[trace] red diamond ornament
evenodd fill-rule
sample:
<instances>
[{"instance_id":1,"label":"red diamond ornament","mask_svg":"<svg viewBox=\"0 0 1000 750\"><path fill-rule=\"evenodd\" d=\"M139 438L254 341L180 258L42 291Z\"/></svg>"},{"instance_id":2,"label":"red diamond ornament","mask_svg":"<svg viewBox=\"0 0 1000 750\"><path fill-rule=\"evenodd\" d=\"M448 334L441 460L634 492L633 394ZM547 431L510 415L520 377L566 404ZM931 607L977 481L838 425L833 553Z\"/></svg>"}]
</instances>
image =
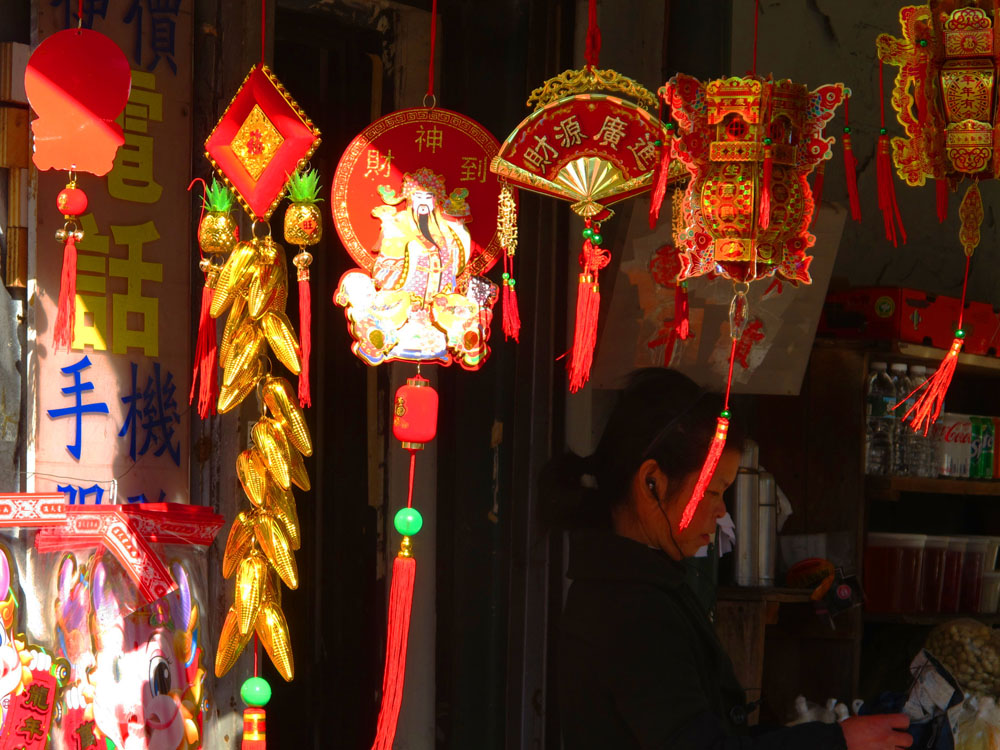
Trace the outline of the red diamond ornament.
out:
<instances>
[{"instance_id":1,"label":"red diamond ornament","mask_svg":"<svg viewBox=\"0 0 1000 750\"><path fill-rule=\"evenodd\" d=\"M266 221L281 200L288 181L301 161L308 160L320 144L320 132L292 98L267 66L260 64L253 68L205 143L206 156L236 195L240 203L253 219Z\"/></svg>"}]
</instances>

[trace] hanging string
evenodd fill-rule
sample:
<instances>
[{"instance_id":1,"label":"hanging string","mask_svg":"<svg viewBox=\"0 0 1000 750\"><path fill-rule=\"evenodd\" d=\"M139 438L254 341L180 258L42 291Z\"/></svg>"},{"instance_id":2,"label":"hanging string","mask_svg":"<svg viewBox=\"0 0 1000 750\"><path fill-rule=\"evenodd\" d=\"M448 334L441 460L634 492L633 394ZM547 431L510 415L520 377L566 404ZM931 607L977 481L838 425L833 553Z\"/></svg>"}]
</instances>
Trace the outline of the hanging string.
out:
<instances>
[{"instance_id":1,"label":"hanging string","mask_svg":"<svg viewBox=\"0 0 1000 750\"><path fill-rule=\"evenodd\" d=\"M585 54L586 68L588 71L598 67L599 61L599 56L602 42L600 29L597 20L597 15L596 0L589 0L588 11L588 24L585 47Z\"/></svg>"},{"instance_id":2,"label":"hanging string","mask_svg":"<svg viewBox=\"0 0 1000 750\"><path fill-rule=\"evenodd\" d=\"M410 450L410 460L408 485L407 504L407 508L412 508L413 488L414 484L415 464L416 450Z\"/></svg>"},{"instance_id":3,"label":"hanging string","mask_svg":"<svg viewBox=\"0 0 1000 750\"><path fill-rule=\"evenodd\" d=\"M752 76L756 78L757 70L758 35L759 5L759 0L755 0L754 9L754 21L753 44L753 55Z\"/></svg>"},{"instance_id":4,"label":"hanging string","mask_svg":"<svg viewBox=\"0 0 1000 750\"><path fill-rule=\"evenodd\" d=\"M84 0L79 0L78 5L78 34L80 29L82 29L84 13Z\"/></svg>"},{"instance_id":5,"label":"hanging string","mask_svg":"<svg viewBox=\"0 0 1000 750\"><path fill-rule=\"evenodd\" d=\"M265 62L266 36L266 0L261 0L261 53L260 60L262 66Z\"/></svg>"},{"instance_id":6,"label":"hanging string","mask_svg":"<svg viewBox=\"0 0 1000 750\"><path fill-rule=\"evenodd\" d=\"M434 92L435 51L436 45L437 13L437 0L433 0L432 4L431 19L430 44L430 50L428 76L428 86L427 93L425 98L434 98Z\"/></svg>"},{"instance_id":7,"label":"hanging string","mask_svg":"<svg viewBox=\"0 0 1000 750\"><path fill-rule=\"evenodd\" d=\"M259 636L255 631L254 636L254 669L253 673L254 677L259 677Z\"/></svg>"}]
</instances>

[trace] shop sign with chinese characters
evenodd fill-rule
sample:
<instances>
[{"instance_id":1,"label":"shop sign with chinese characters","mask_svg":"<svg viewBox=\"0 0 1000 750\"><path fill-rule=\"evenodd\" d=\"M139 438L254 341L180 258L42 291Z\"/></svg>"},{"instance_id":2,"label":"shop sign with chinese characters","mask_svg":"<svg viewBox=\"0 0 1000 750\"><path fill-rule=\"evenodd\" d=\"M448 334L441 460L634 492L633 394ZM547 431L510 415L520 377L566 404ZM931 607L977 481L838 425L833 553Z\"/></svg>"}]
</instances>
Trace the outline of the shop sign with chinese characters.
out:
<instances>
[{"instance_id":1,"label":"shop sign with chinese characters","mask_svg":"<svg viewBox=\"0 0 1000 750\"><path fill-rule=\"evenodd\" d=\"M79 219L84 238L79 244L75 330L71 351L54 350L52 339L60 281L62 245L52 238L63 221L53 210L66 173L44 172L38 174L36 271L34 365L29 374L33 398L33 443L29 442L28 487L31 491L63 492L68 504L159 501L187 502L189 477L190 299L190 199L186 189L190 178L193 0L85 0L82 25L108 35L126 53L132 68L131 94L120 122L126 139L105 179L82 175L78 181L89 197L89 211ZM38 40L78 24L76 1L36 2Z\"/></svg>"}]
</instances>

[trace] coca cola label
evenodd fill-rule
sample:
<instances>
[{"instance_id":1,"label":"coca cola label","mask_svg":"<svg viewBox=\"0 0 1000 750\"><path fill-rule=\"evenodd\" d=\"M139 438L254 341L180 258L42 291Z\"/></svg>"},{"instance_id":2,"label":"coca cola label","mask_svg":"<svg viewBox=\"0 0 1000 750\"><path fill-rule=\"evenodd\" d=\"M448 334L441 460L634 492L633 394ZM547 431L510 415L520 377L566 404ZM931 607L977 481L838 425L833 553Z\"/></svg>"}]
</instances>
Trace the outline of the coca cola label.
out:
<instances>
[{"instance_id":1,"label":"coca cola label","mask_svg":"<svg viewBox=\"0 0 1000 750\"><path fill-rule=\"evenodd\" d=\"M953 477L970 477L972 453L972 418L966 415L942 414L932 428L931 435L935 452L935 459L939 475Z\"/></svg>"}]
</instances>

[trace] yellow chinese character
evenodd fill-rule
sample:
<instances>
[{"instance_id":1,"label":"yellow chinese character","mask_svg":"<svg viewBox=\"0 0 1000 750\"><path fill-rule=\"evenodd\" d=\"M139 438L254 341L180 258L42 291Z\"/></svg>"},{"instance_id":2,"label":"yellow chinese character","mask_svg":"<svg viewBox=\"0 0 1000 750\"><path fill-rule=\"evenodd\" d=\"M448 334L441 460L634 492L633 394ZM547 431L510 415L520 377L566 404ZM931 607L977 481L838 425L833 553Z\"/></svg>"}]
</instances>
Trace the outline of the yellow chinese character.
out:
<instances>
[{"instance_id":1,"label":"yellow chinese character","mask_svg":"<svg viewBox=\"0 0 1000 750\"><path fill-rule=\"evenodd\" d=\"M656 158L656 146L647 133L633 145L628 147L634 157L637 166L643 171L648 170L652 163Z\"/></svg>"},{"instance_id":2,"label":"yellow chinese character","mask_svg":"<svg viewBox=\"0 0 1000 750\"><path fill-rule=\"evenodd\" d=\"M583 135L580 125L575 115L571 115L560 122L555 128L560 146L567 148L573 146L580 145L582 141Z\"/></svg>"},{"instance_id":3,"label":"yellow chinese character","mask_svg":"<svg viewBox=\"0 0 1000 750\"><path fill-rule=\"evenodd\" d=\"M156 84L155 75L141 71L132 71L132 86L122 122L125 140L116 157L114 167L108 176L108 190L112 197L132 202L151 204L158 202L163 188L154 179L153 136L146 135L149 121L161 122L163 118L162 95L155 91Z\"/></svg>"},{"instance_id":4,"label":"yellow chinese character","mask_svg":"<svg viewBox=\"0 0 1000 750\"><path fill-rule=\"evenodd\" d=\"M368 149L366 156L366 170L363 176L367 178L373 176L389 178L390 174L390 168L393 157L391 149L383 156L379 149Z\"/></svg>"},{"instance_id":5,"label":"yellow chinese character","mask_svg":"<svg viewBox=\"0 0 1000 750\"><path fill-rule=\"evenodd\" d=\"M613 149L617 150L619 141L625 134L625 129L626 123L618 117L606 116L605 120L598 134L593 138L600 141L600 145L610 145Z\"/></svg>"},{"instance_id":6,"label":"yellow chinese character","mask_svg":"<svg viewBox=\"0 0 1000 750\"><path fill-rule=\"evenodd\" d=\"M436 153L437 149L443 147L443 133L439 128L432 126L425 131L422 125L418 128L418 132L415 141L418 147L418 152L422 152L425 145L432 153Z\"/></svg>"},{"instance_id":7,"label":"yellow chinese character","mask_svg":"<svg viewBox=\"0 0 1000 750\"><path fill-rule=\"evenodd\" d=\"M462 161L460 177L460 182L477 182L484 183L486 179L486 160L473 156L462 157Z\"/></svg>"},{"instance_id":8,"label":"yellow chinese character","mask_svg":"<svg viewBox=\"0 0 1000 750\"><path fill-rule=\"evenodd\" d=\"M142 349L145 356L158 357L158 295L143 296L142 281L162 282L162 264L142 261L143 244L158 240L160 236L151 220L140 225L111 227L115 242L128 247L128 258L112 258L109 262L109 275L127 279L127 292L123 294L114 294L112 300L112 352L122 354L132 347ZM142 315L141 328L130 328L129 323L130 314Z\"/></svg>"},{"instance_id":9,"label":"yellow chinese character","mask_svg":"<svg viewBox=\"0 0 1000 750\"><path fill-rule=\"evenodd\" d=\"M547 136L534 136L536 144L534 148L526 150L524 155L524 159L528 166L537 171L541 171L551 163L552 159L558 156L558 152L554 147L547 143Z\"/></svg>"},{"instance_id":10,"label":"yellow chinese character","mask_svg":"<svg viewBox=\"0 0 1000 750\"><path fill-rule=\"evenodd\" d=\"M107 330L106 267L110 241L107 235L101 234L93 214L81 216L80 224L85 237L78 245L75 322L72 349L81 350L88 346L97 351L105 351L107 347Z\"/></svg>"}]
</instances>

